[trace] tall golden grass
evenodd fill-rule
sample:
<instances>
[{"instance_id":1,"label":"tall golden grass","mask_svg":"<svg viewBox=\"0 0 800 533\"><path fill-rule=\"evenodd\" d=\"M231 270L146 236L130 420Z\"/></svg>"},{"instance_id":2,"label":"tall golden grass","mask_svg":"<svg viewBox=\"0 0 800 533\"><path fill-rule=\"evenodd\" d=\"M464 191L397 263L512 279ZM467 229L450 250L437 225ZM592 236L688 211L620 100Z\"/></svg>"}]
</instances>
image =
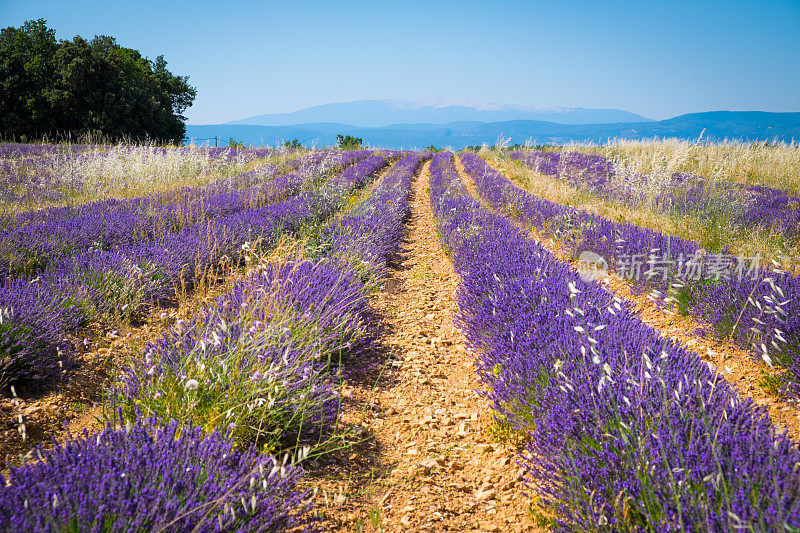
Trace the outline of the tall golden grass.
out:
<instances>
[{"instance_id":1,"label":"tall golden grass","mask_svg":"<svg viewBox=\"0 0 800 533\"><path fill-rule=\"evenodd\" d=\"M297 156L299 151L272 150L267 157L256 157L240 150L225 149L219 157L212 157L208 149L190 145L185 147L163 146L152 144L117 144L113 145L95 145L76 155L67 149L56 155L23 159L10 158L4 161L5 170L0 176L0 185L12 194L0 195L0 212L9 213L54 206L75 205L111 198L128 198L156 194L185 187L202 185L256 168L268 163L278 165Z\"/></svg>"},{"instance_id":2,"label":"tall golden grass","mask_svg":"<svg viewBox=\"0 0 800 533\"><path fill-rule=\"evenodd\" d=\"M718 143L698 143L676 139L658 140L615 140L605 144L567 144L563 149L569 151L591 152L608 157L618 166L632 171L655 175L683 172L700 175L708 179L734 182L749 185L760 185L782 189L800 196L800 142L784 143L746 143L738 141L729 141Z\"/></svg>"},{"instance_id":3,"label":"tall golden grass","mask_svg":"<svg viewBox=\"0 0 800 533\"><path fill-rule=\"evenodd\" d=\"M706 213L681 212L661 209L648 202L633 206L622 202L601 197L588 189L575 188L561 180L537 172L507 158L505 151L481 150L480 155L518 185L547 200L585 210L605 217L617 222L625 222L652 229L697 242L703 247L715 252L726 246L729 253L751 256L758 254L766 260L776 261L783 268L800 273L800 243L789 241L783 236L764 229L752 228L746 232L721 220L710 224ZM605 150L602 146L571 145L563 149L572 151ZM644 168L644 162L654 158L642 155L639 169ZM796 155L797 148L785 148L789 154ZM710 147L709 153L720 153L717 147ZM774 168L782 168L783 164L776 164ZM656 184L658 180L654 179L651 184ZM646 153L643 146L640 153Z\"/></svg>"}]
</instances>

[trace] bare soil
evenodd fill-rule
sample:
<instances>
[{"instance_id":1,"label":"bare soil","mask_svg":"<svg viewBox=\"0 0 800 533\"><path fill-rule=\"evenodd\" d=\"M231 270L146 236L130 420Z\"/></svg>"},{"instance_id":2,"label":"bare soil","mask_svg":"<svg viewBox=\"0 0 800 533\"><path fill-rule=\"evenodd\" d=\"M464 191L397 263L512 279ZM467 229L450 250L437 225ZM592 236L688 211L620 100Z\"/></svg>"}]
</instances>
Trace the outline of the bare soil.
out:
<instances>
[{"instance_id":1,"label":"bare soil","mask_svg":"<svg viewBox=\"0 0 800 533\"><path fill-rule=\"evenodd\" d=\"M537 531L528 511L529 498L525 495L514 445L494 441L487 432L493 419L488 401L479 393L481 386L473 365L474 357L466 350L464 338L451 319L456 308L455 293L459 280L439 242L428 189L429 175L427 164L413 185L412 211L406 240L383 290L374 295L372 302L385 325L380 348L351 378L351 384L345 387L346 404L343 421L363 428L365 439L351 449L348 456L313 468L306 482L316 490L315 502L329 530L339 531Z\"/></svg>"}]
</instances>

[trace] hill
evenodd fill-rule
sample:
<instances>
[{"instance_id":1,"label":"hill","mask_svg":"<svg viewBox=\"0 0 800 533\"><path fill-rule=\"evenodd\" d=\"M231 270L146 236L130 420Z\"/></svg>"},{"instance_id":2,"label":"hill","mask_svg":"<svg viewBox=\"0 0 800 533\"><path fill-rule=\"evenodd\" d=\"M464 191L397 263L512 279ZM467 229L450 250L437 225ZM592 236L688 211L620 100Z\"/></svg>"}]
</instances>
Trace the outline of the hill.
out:
<instances>
[{"instance_id":1,"label":"hill","mask_svg":"<svg viewBox=\"0 0 800 533\"><path fill-rule=\"evenodd\" d=\"M337 133L354 135L362 138L373 146L388 148L438 146L459 149L469 145L494 144L500 139L513 143L556 144L568 142L603 142L615 138L637 139L674 137L684 139L724 140L761 141L775 140L787 142L800 139L800 113L735 112L720 111L687 114L662 121L572 125L543 121L519 120L484 123L475 121L465 121L446 124L397 124L381 127L360 127L342 123L312 123L282 126L237 125L188 125L188 139L201 139L216 136L223 142L232 137L247 144L260 145L274 145L295 137L307 146L326 146L335 144Z\"/></svg>"}]
</instances>

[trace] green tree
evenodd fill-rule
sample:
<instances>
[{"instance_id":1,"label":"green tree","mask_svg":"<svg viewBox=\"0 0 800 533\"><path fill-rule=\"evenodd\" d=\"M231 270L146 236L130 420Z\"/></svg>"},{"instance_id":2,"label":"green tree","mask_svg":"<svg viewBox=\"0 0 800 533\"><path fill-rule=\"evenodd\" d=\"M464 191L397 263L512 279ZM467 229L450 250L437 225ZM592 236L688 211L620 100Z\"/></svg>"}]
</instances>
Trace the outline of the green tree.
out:
<instances>
[{"instance_id":1,"label":"green tree","mask_svg":"<svg viewBox=\"0 0 800 533\"><path fill-rule=\"evenodd\" d=\"M0 31L0 132L15 137L34 137L49 129L51 119L50 106L45 93L53 84L55 78L53 70L52 61L58 47L54 30L48 29L44 20L27 21L19 28L6 28Z\"/></svg>"},{"instance_id":2,"label":"green tree","mask_svg":"<svg viewBox=\"0 0 800 533\"><path fill-rule=\"evenodd\" d=\"M358 137L354 137L350 135L337 134L337 146L341 149L349 150L353 150L360 149L362 145L364 139Z\"/></svg>"},{"instance_id":3,"label":"green tree","mask_svg":"<svg viewBox=\"0 0 800 533\"><path fill-rule=\"evenodd\" d=\"M284 147L288 148L297 149L302 148L302 143L296 138L291 141L288 141L288 140L284 142Z\"/></svg>"},{"instance_id":4,"label":"green tree","mask_svg":"<svg viewBox=\"0 0 800 533\"><path fill-rule=\"evenodd\" d=\"M182 114L194 101L196 89L189 85L187 76L176 76L167 70L163 55L151 61L135 50L120 46L112 36L96 36L90 40L77 36L70 41L55 42L54 32L46 28L46 22L42 19L25 23L21 28L5 28L0 34L0 55L3 59L0 83L3 87L7 84L16 90L9 113L4 112L0 122L3 136L11 138L53 136L67 134L88 134L112 140L128 139L137 140L151 139L164 142L180 142L185 135L185 118ZM11 58L33 57L39 59L9 61L9 68L5 69L7 52ZM34 117L38 120L19 119L15 117ZM45 68L33 68L41 63Z\"/></svg>"}]
</instances>

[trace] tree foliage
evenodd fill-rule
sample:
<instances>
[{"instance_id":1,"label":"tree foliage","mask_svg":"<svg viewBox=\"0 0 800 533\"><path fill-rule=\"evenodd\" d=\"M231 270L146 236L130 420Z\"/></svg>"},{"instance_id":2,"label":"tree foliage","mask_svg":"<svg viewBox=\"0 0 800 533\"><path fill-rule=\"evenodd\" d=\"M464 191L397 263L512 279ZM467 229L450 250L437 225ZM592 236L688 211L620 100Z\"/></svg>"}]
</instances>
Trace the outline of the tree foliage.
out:
<instances>
[{"instance_id":1,"label":"tree foliage","mask_svg":"<svg viewBox=\"0 0 800 533\"><path fill-rule=\"evenodd\" d=\"M44 19L25 22L20 28L10 27L0 30L0 135L8 139L22 140L67 135L89 135L110 140L130 139L139 140L151 139L164 142L180 142L185 134L185 118L182 114L194 101L196 89L188 84L188 76L176 76L169 71L162 55L151 61L136 50L120 46L112 36L96 36L90 40L77 36L70 40L57 41L54 30L48 28Z\"/></svg>"},{"instance_id":2,"label":"tree foliage","mask_svg":"<svg viewBox=\"0 0 800 533\"><path fill-rule=\"evenodd\" d=\"M294 139L290 141L285 141L283 146L286 148L298 149L302 148L302 144L297 138Z\"/></svg>"},{"instance_id":3,"label":"tree foliage","mask_svg":"<svg viewBox=\"0 0 800 533\"><path fill-rule=\"evenodd\" d=\"M354 137L350 135L337 134L337 146L342 149L351 150L360 149L363 143L363 139L359 137Z\"/></svg>"}]
</instances>

